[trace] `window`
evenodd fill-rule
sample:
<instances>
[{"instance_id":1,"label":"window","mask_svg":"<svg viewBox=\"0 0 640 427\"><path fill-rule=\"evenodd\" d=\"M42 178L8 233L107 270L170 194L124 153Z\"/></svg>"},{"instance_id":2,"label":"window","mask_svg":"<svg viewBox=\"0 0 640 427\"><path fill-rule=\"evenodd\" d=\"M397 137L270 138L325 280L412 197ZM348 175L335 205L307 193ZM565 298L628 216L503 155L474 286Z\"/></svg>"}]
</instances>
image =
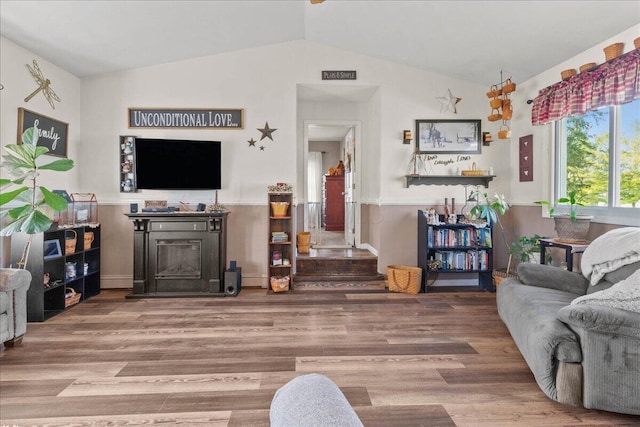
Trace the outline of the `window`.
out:
<instances>
[{"instance_id":1,"label":"window","mask_svg":"<svg viewBox=\"0 0 640 427\"><path fill-rule=\"evenodd\" d=\"M570 191L576 191L577 197L585 206L583 212L599 216L598 220L609 217L619 217L640 218L640 98L631 102L616 106L605 107L579 115L570 116L556 122L556 151L555 198L566 196Z\"/></svg>"}]
</instances>

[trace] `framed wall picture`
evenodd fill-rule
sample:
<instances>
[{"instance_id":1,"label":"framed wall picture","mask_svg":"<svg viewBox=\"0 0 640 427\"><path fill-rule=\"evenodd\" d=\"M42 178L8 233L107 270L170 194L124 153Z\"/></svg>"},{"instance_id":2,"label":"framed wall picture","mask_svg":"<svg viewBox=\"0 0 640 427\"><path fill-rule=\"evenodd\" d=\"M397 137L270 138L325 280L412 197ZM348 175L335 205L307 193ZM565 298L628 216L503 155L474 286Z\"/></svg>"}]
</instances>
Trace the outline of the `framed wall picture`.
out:
<instances>
[{"instance_id":1,"label":"framed wall picture","mask_svg":"<svg viewBox=\"0 0 640 427\"><path fill-rule=\"evenodd\" d=\"M432 154L481 154L481 120L416 120L416 149L417 153Z\"/></svg>"},{"instance_id":2,"label":"framed wall picture","mask_svg":"<svg viewBox=\"0 0 640 427\"><path fill-rule=\"evenodd\" d=\"M56 239L52 240L44 240L44 259L48 259L57 257L62 256L60 241Z\"/></svg>"},{"instance_id":3,"label":"framed wall picture","mask_svg":"<svg viewBox=\"0 0 640 427\"><path fill-rule=\"evenodd\" d=\"M18 108L18 144L22 144L22 135L26 129L30 128L35 126L39 131L39 136L37 146L47 147L50 151L46 154L67 158L68 123L66 123L23 108Z\"/></svg>"}]
</instances>

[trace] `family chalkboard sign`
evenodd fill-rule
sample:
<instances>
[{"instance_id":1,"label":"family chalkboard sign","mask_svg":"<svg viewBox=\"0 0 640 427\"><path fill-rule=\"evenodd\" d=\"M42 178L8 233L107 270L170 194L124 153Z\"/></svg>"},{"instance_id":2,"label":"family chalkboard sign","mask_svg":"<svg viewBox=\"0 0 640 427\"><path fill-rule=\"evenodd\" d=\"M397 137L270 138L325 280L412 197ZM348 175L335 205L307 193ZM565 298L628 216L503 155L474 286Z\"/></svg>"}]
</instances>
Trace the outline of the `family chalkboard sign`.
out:
<instances>
[{"instance_id":1,"label":"family chalkboard sign","mask_svg":"<svg viewBox=\"0 0 640 427\"><path fill-rule=\"evenodd\" d=\"M68 124L57 120L23 108L18 108L18 144L22 144L22 135L25 130L32 127L36 127L39 136L37 146L42 146L51 150L46 154L62 157L67 157Z\"/></svg>"}]
</instances>

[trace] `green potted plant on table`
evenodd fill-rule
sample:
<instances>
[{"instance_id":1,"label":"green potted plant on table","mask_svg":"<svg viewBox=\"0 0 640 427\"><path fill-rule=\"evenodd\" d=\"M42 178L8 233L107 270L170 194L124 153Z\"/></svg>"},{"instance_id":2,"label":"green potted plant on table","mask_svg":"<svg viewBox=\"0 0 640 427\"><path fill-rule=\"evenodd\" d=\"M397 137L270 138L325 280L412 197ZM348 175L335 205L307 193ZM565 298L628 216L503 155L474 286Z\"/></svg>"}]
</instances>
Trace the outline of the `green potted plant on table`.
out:
<instances>
[{"instance_id":1,"label":"green potted plant on table","mask_svg":"<svg viewBox=\"0 0 640 427\"><path fill-rule=\"evenodd\" d=\"M73 168L74 164L72 159L60 159L47 163L41 161L41 156L49 152L49 148L37 146L38 136L38 128L32 127L25 130L22 136L22 145L10 144L5 146L6 154L2 155L3 160L0 164L11 178L0 178L0 206L11 205L1 211L2 216L8 216L8 222L0 232L1 236L10 236L15 233L22 232L29 236L17 267L25 269L31 243L34 235L48 230L53 222L52 215L54 211L61 211L67 209L67 202L65 198L36 183L41 170L67 171Z\"/></svg>"},{"instance_id":2,"label":"green potted plant on table","mask_svg":"<svg viewBox=\"0 0 640 427\"><path fill-rule=\"evenodd\" d=\"M517 242L513 242L509 251L510 255L516 257L520 262L539 263L540 261L540 249L541 251L540 239L546 238L536 234L533 236L521 236Z\"/></svg>"},{"instance_id":3,"label":"green potted plant on table","mask_svg":"<svg viewBox=\"0 0 640 427\"><path fill-rule=\"evenodd\" d=\"M550 201L537 201L533 203L549 207L549 215L554 219L556 232L560 241L572 243L576 243L586 241L588 234L591 220L594 218L588 215L582 215L578 213L578 208L584 205L577 200L577 191L570 191L567 197L557 198L556 205L569 205L569 213L556 213L555 209Z\"/></svg>"}]
</instances>

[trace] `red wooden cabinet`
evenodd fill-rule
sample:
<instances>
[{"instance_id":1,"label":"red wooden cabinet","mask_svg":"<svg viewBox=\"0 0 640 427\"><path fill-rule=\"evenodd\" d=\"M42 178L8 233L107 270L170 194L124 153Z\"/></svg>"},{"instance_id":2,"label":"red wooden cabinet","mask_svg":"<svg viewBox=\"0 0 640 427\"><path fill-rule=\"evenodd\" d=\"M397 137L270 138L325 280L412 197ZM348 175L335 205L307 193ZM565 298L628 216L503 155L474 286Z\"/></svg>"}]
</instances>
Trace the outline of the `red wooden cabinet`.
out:
<instances>
[{"instance_id":1,"label":"red wooden cabinet","mask_svg":"<svg viewBox=\"0 0 640 427\"><path fill-rule=\"evenodd\" d=\"M325 229L328 231L344 231L345 204L344 199L344 176L325 176Z\"/></svg>"}]
</instances>

